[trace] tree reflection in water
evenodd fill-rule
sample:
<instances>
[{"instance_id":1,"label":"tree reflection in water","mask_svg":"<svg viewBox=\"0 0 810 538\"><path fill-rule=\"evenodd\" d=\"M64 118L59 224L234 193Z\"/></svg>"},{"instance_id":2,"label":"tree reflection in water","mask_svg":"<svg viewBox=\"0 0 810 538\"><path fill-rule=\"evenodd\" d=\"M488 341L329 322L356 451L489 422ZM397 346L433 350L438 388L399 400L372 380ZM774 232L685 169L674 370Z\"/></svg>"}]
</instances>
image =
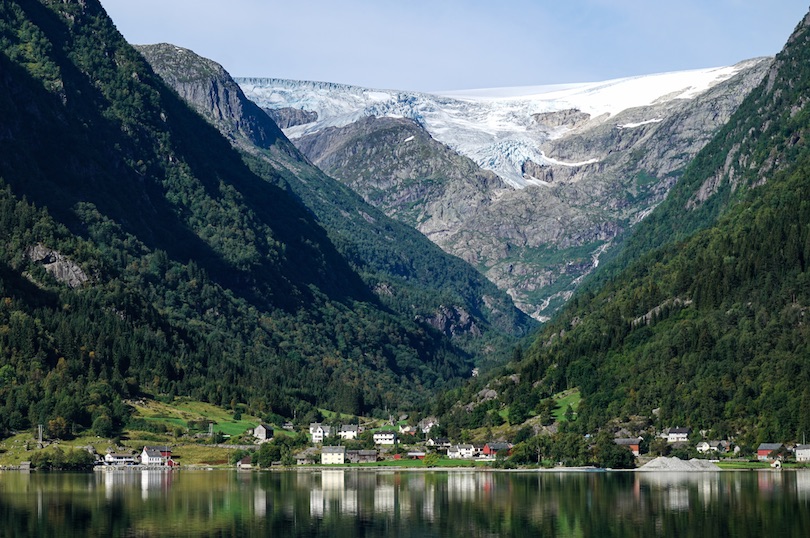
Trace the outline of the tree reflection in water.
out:
<instances>
[{"instance_id":1,"label":"tree reflection in water","mask_svg":"<svg viewBox=\"0 0 810 538\"><path fill-rule=\"evenodd\" d=\"M601 472L374 471L353 469L305 470L269 472L197 471L116 471L76 474L2 472L0 478L0 527L7 536L243 536L260 535L315 536L586 536L644 537L651 536L810 536L810 471L609 473Z\"/></svg>"}]
</instances>

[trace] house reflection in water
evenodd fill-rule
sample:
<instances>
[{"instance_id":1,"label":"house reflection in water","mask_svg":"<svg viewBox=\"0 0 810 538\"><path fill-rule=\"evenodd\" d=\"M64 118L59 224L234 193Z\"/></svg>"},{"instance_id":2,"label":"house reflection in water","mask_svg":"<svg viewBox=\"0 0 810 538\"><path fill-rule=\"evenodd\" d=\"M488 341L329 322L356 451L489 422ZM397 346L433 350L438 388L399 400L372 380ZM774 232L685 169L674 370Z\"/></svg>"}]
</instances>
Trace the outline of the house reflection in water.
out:
<instances>
[{"instance_id":1,"label":"house reflection in water","mask_svg":"<svg viewBox=\"0 0 810 538\"><path fill-rule=\"evenodd\" d=\"M799 470L795 472L797 497L802 501L806 502L810 500L810 470Z\"/></svg>"},{"instance_id":2,"label":"house reflection in water","mask_svg":"<svg viewBox=\"0 0 810 538\"><path fill-rule=\"evenodd\" d=\"M320 488L316 482L310 485L310 513L312 517L322 517L334 510L343 514L356 515L358 511L358 498L356 489L350 489L346 487L346 470L322 470L319 475L320 479Z\"/></svg>"},{"instance_id":3,"label":"house reflection in water","mask_svg":"<svg viewBox=\"0 0 810 538\"><path fill-rule=\"evenodd\" d=\"M478 480L483 476L481 473L469 472L454 472L448 474L447 483L448 498L452 500L474 500L479 490Z\"/></svg>"},{"instance_id":4,"label":"house reflection in water","mask_svg":"<svg viewBox=\"0 0 810 538\"><path fill-rule=\"evenodd\" d=\"M154 497L158 497L162 495L162 491L164 487L168 488L172 473L164 470L141 470L141 485L142 499L147 500L150 496Z\"/></svg>"}]
</instances>

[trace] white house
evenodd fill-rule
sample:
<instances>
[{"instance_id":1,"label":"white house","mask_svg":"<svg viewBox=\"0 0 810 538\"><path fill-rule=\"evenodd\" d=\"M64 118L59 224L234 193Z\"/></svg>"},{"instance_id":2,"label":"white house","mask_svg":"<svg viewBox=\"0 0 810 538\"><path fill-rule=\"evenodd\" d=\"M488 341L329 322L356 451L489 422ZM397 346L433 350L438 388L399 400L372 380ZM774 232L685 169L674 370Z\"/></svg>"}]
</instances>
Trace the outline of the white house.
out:
<instances>
[{"instance_id":1,"label":"white house","mask_svg":"<svg viewBox=\"0 0 810 538\"><path fill-rule=\"evenodd\" d=\"M679 428L670 428L667 434L667 442L670 443L684 442L688 441L688 437L691 432L690 428Z\"/></svg>"},{"instance_id":2,"label":"white house","mask_svg":"<svg viewBox=\"0 0 810 538\"><path fill-rule=\"evenodd\" d=\"M341 439L346 440L353 440L357 439L360 429L358 425L342 425L338 431L338 435Z\"/></svg>"},{"instance_id":3,"label":"white house","mask_svg":"<svg viewBox=\"0 0 810 538\"><path fill-rule=\"evenodd\" d=\"M726 452L728 449L728 442L721 440L714 440L710 441L703 441L697 444L696 449L699 453L716 452Z\"/></svg>"},{"instance_id":4,"label":"white house","mask_svg":"<svg viewBox=\"0 0 810 538\"><path fill-rule=\"evenodd\" d=\"M474 446L470 444L461 444L452 446L448 450L448 457L452 459L472 459L474 456L476 451Z\"/></svg>"},{"instance_id":5,"label":"white house","mask_svg":"<svg viewBox=\"0 0 810 538\"><path fill-rule=\"evenodd\" d=\"M141 464L146 465L165 465L166 459L160 451L154 448L145 446L141 454Z\"/></svg>"},{"instance_id":6,"label":"white house","mask_svg":"<svg viewBox=\"0 0 810 538\"><path fill-rule=\"evenodd\" d=\"M425 445L431 447L446 448L450 448L451 444L448 438L431 438L426 441Z\"/></svg>"},{"instance_id":7,"label":"white house","mask_svg":"<svg viewBox=\"0 0 810 538\"><path fill-rule=\"evenodd\" d=\"M795 456L797 462L806 462L810 461L810 444L803 444L795 446Z\"/></svg>"},{"instance_id":8,"label":"white house","mask_svg":"<svg viewBox=\"0 0 810 538\"><path fill-rule=\"evenodd\" d=\"M261 442L272 440L274 432L272 427L264 423L260 423L253 431L254 437Z\"/></svg>"},{"instance_id":9,"label":"white house","mask_svg":"<svg viewBox=\"0 0 810 538\"><path fill-rule=\"evenodd\" d=\"M321 464L325 465L334 464L344 464L345 462L346 449L342 446L323 446L321 453Z\"/></svg>"},{"instance_id":10,"label":"white house","mask_svg":"<svg viewBox=\"0 0 810 538\"><path fill-rule=\"evenodd\" d=\"M331 427L327 425L323 425L320 423L311 423L309 427L309 432L311 436L312 443L317 444L323 443L324 438L328 437L331 433Z\"/></svg>"},{"instance_id":11,"label":"white house","mask_svg":"<svg viewBox=\"0 0 810 538\"><path fill-rule=\"evenodd\" d=\"M373 440L376 445L393 445L396 443L397 435L396 431L378 431L373 434Z\"/></svg>"},{"instance_id":12,"label":"white house","mask_svg":"<svg viewBox=\"0 0 810 538\"><path fill-rule=\"evenodd\" d=\"M132 454L126 454L112 453L112 452L106 454L104 458L104 462L109 465L128 465L137 463L137 457Z\"/></svg>"}]
</instances>

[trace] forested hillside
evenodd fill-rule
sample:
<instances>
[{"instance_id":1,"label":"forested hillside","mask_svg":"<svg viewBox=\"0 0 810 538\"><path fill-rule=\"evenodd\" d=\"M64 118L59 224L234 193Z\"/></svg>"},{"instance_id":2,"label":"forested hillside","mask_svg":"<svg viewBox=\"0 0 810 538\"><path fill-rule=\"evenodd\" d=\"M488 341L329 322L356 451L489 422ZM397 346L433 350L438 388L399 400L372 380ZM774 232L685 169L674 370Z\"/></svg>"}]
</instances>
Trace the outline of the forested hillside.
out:
<instances>
[{"instance_id":1,"label":"forested hillside","mask_svg":"<svg viewBox=\"0 0 810 538\"><path fill-rule=\"evenodd\" d=\"M807 97L810 93L810 19L800 24L763 82L746 100L721 133L698 156L665 203L640 225L618 267L602 278L602 285L576 297L558 318L545 329L514 370L520 381L504 395L502 403L521 409L520 418L538 413L541 400L561 390L578 386L583 396L574 429L591 433L613 419L625 420L631 416L646 417L660 428L678 425L711 431L711 439L737 435L742 442L801 440L810 430L810 335L806 318L810 302L810 152L806 136L810 123Z\"/></svg>"},{"instance_id":2,"label":"forested hillside","mask_svg":"<svg viewBox=\"0 0 810 538\"><path fill-rule=\"evenodd\" d=\"M229 407L245 402L253 414L303 417L317 405L351 413L419 403L428 393L469 372L473 359L428 325L384 306L309 210L283 184L259 175L229 143L162 82L138 53L125 42L96 0L68 1L6 1L0 4L0 176L3 182L0 212L0 272L3 298L0 307L0 433L44 423L67 432L93 427L105 435L127 421L122 398L147 394L158 397L183 394Z\"/></svg>"},{"instance_id":3,"label":"forested hillside","mask_svg":"<svg viewBox=\"0 0 810 538\"><path fill-rule=\"evenodd\" d=\"M390 218L381 211L365 202L349 188L328 176L311 164L283 135L265 112L247 98L223 67L186 49L167 44L136 46L160 76L236 146L250 154L243 156L258 175L291 191L316 217L335 246L386 306L410 318L417 318L440 330L471 353L477 365L501 363L518 337L525 335L536 325L528 316L516 308L509 297L467 263L444 252L415 229Z\"/></svg>"}]
</instances>

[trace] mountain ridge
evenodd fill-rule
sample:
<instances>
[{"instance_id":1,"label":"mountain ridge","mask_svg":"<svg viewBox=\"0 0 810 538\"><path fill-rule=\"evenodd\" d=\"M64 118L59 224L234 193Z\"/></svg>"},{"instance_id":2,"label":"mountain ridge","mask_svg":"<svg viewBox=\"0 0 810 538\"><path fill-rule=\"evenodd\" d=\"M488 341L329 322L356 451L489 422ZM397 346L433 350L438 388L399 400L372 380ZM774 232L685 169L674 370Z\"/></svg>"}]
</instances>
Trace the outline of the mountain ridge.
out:
<instances>
[{"instance_id":1,"label":"mountain ridge","mask_svg":"<svg viewBox=\"0 0 810 538\"><path fill-rule=\"evenodd\" d=\"M615 115L595 117L571 107L549 112L504 108L515 116L509 125L522 125L545 143L532 151L545 155L538 163L527 158L521 161L521 171L540 179L540 183L516 189L489 181L475 162L459 166L465 158L459 155L453 160L445 157L454 150L424 128L429 113L440 119L453 114L468 114L471 121L486 121L485 113L445 97L403 92L389 92L325 83L303 83L302 95L296 94L296 83L278 80L263 86L259 79L240 79L249 96L263 106L299 106L316 113L318 121L285 130L310 159L390 215L420 230L447 251L465 259L512 296L518 306L537 319L548 320L598 264L601 257L612 256L612 246L656 206L676 182L682 169L766 72L770 59L743 61L733 70L739 73L687 100L667 100L661 104L627 109ZM379 112L373 122L363 117ZM639 77L637 85L651 78Z\"/></svg>"}]
</instances>

